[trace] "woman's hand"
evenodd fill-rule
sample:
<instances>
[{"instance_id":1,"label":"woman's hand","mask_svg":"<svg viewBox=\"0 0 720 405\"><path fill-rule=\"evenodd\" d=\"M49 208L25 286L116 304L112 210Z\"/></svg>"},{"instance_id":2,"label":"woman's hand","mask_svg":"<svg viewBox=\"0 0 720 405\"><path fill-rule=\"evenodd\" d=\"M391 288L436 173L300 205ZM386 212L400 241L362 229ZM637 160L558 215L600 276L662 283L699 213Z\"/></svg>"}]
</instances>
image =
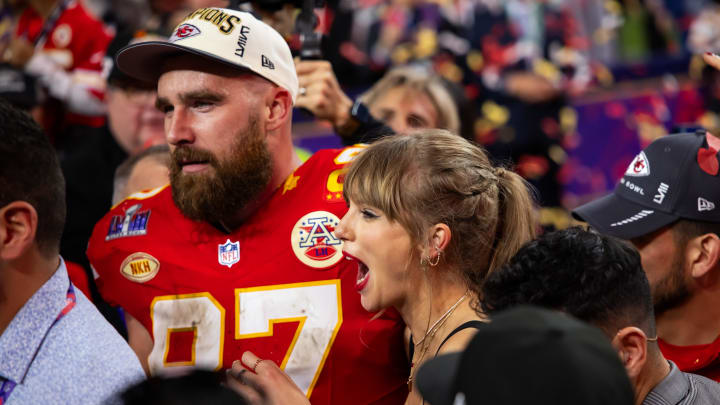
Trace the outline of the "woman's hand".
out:
<instances>
[{"instance_id":1,"label":"woman's hand","mask_svg":"<svg viewBox=\"0 0 720 405\"><path fill-rule=\"evenodd\" d=\"M309 400L286 373L279 368L273 361L260 359L250 351L243 352L241 361L236 360L228 371L228 386L237 392L252 405L277 405L281 404L294 405L310 405Z\"/></svg>"}]
</instances>

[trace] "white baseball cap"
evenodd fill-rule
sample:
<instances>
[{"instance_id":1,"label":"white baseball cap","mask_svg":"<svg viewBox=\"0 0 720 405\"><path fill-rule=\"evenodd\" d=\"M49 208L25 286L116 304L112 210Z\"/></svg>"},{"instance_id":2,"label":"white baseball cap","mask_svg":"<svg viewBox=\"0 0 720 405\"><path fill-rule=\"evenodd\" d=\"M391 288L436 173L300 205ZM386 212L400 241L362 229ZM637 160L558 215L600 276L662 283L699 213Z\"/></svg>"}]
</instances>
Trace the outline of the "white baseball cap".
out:
<instances>
[{"instance_id":1,"label":"white baseball cap","mask_svg":"<svg viewBox=\"0 0 720 405\"><path fill-rule=\"evenodd\" d=\"M172 36L165 42L152 41L129 45L121 50L116 57L118 68L129 76L148 82L156 82L163 72L163 63L168 57L181 54L191 54L236 67L247 69L288 90L294 103L298 92L298 80L291 52L286 42L278 32L249 13L235 10L219 8L202 8L190 14L176 27Z\"/></svg>"}]
</instances>

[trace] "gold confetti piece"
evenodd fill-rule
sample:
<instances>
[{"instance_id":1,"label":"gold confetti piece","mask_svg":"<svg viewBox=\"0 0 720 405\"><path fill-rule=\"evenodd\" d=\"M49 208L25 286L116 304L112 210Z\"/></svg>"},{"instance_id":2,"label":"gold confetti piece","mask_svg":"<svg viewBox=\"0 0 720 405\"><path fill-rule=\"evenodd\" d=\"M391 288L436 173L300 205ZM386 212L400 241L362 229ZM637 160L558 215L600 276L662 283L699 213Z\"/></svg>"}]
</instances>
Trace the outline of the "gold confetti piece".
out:
<instances>
[{"instance_id":1,"label":"gold confetti piece","mask_svg":"<svg viewBox=\"0 0 720 405\"><path fill-rule=\"evenodd\" d=\"M597 78L599 83L604 86L609 86L613 84L614 78L611 72L607 67L603 65L598 63L595 67L595 75Z\"/></svg>"},{"instance_id":2,"label":"gold confetti piece","mask_svg":"<svg viewBox=\"0 0 720 405\"><path fill-rule=\"evenodd\" d=\"M715 112L708 111L701 116L698 120L698 123L703 127L708 129L712 132L717 132L718 129L720 129L720 117Z\"/></svg>"},{"instance_id":3,"label":"gold confetti piece","mask_svg":"<svg viewBox=\"0 0 720 405\"><path fill-rule=\"evenodd\" d=\"M533 61L533 71L537 74L547 79L552 82L559 80L561 73L554 64L543 58Z\"/></svg>"},{"instance_id":4,"label":"gold confetti piece","mask_svg":"<svg viewBox=\"0 0 720 405\"><path fill-rule=\"evenodd\" d=\"M476 72L480 71L484 65L484 59L481 52L475 51L477 50L473 50L468 53L467 58L466 57L468 67L472 70Z\"/></svg>"},{"instance_id":5,"label":"gold confetti piece","mask_svg":"<svg viewBox=\"0 0 720 405\"><path fill-rule=\"evenodd\" d=\"M577 124L578 118L577 113L574 108L568 106L564 106L559 112L560 124L563 132L566 133L574 132L577 128Z\"/></svg>"},{"instance_id":6,"label":"gold confetti piece","mask_svg":"<svg viewBox=\"0 0 720 405\"><path fill-rule=\"evenodd\" d=\"M541 207L539 211L540 215L540 224L544 226L553 226L557 230L564 229L572 225L580 224L580 221L575 221L566 209L558 207Z\"/></svg>"},{"instance_id":7,"label":"gold confetti piece","mask_svg":"<svg viewBox=\"0 0 720 405\"><path fill-rule=\"evenodd\" d=\"M417 33L417 42L414 48L414 53L417 59L424 59L431 56L436 52L437 46L437 36L435 31L427 28L421 28Z\"/></svg>"},{"instance_id":8,"label":"gold confetti piece","mask_svg":"<svg viewBox=\"0 0 720 405\"><path fill-rule=\"evenodd\" d=\"M463 77L463 73L461 69L455 64L450 62L447 62L440 65L437 69L438 73L445 78L453 82L458 83L462 81Z\"/></svg>"},{"instance_id":9,"label":"gold confetti piece","mask_svg":"<svg viewBox=\"0 0 720 405\"><path fill-rule=\"evenodd\" d=\"M508 121L510 114L507 108L499 105L494 102L489 100L484 103L481 108L483 114L492 124L496 126L504 125Z\"/></svg>"},{"instance_id":10,"label":"gold confetti piece","mask_svg":"<svg viewBox=\"0 0 720 405\"><path fill-rule=\"evenodd\" d=\"M548 155L553 161L559 165L561 165L565 162L567 158L567 154L561 146L557 145L552 145L548 150Z\"/></svg>"},{"instance_id":11,"label":"gold confetti piece","mask_svg":"<svg viewBox=\"0 0 720 405\"><path fill-rule=\"evenodd\" d=\"M702 71L706 65L701 55L693 55L690 62L689 66L688 71L689 76L694 80L700 80L702 76Z\"/></svg>"},{"instance_id":12,"label":"gold confetti piece","mask_svg":"<svg viewBox=\"0 0 720 405\"><path fill-rule=\"evenodd\" d=\"M640 138L644 144L648 144L657 139L667 134L665 127L656 123L648 117L638 117L637 122L638 133Z\"/></svg>"},{"instance_id":13,"label":"gold confetti piece","mask_svg":"<svg viewBox=\"0 0 720 405\"><path fill-rule=\"evenodd\" d=\"M604 45L611 41L615 36L615 32L616 31L602 28L599 28L593 32L592 37L594 42L598 45Z\"/></svg>"},{"instance_id":14,"label":"gold confetti piece","mask_svg":"<svg viewBox=\"0 0 720 405\"><path fill-rule=\"evenodd\" d=\"M391 58L395 64L404 64L408 62L412 56L412 52L407 45L399 45L394 49L392 53Z\"/></svg>"},{"instance_id":15,"label":"gold confetti piece","mask_svg":"<svg viewBox=\"0 0 720 405\"><path fill-rule=\"evenodd\" d=\"M493 130L497 127L493 123L488 120L484 118L478 118L474 123L474 133L477 140L482 143L486 143L491 136Z\"/></svg>"},{"instance_id":16,"label":"gold confetti piece","mask_svg":"<svg viewBox=\"0 0 720 405\"><path fill-rule=\"evenodd\" d=\"M604 7L607 12L611 14L617 15L621 15L622 13L623 8L620 2L613 0L609 0L604 2Z\"/></svg>"}]
</instances>

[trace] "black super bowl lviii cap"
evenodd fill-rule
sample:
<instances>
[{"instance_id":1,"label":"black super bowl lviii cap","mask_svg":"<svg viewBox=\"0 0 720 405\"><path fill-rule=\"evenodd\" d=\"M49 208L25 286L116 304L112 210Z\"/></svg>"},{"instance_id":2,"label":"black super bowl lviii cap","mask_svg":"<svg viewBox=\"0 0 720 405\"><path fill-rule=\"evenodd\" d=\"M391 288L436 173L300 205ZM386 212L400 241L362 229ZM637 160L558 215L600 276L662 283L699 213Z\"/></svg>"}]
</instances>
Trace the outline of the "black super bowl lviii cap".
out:
<instances>
[{"instance_id":1,"label":"black super bowl lviii cap","mask_svg":"<svg viewBox=\"0 0 720 405\"><path fill-rule=\"evenodd\" d=\"M720 183L718 155L720 140L709 133L698 132L667 135L654 141L638 154L629 165L613 193L581 206L573 210L573 216L588 223L602 233L625 239L631 239L653 232L682 218L710 222L720 222Z\"/></svg>"}]
</instances>

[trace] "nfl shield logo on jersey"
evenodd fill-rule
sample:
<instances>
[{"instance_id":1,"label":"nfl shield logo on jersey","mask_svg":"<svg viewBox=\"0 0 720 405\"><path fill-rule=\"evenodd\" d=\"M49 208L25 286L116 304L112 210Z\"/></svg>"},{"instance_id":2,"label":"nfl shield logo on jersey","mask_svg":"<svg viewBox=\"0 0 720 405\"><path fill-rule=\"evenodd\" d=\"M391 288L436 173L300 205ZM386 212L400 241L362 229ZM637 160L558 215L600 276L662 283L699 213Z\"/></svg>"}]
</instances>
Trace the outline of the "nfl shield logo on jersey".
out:
<instances>
[{"instance_id":1,"label":"nfl shield logo on jersey","mask_svg":"<svg viewBox=\"0 0 720 405\"><path fill-rule=\"evenodd\" d=\"M218 260L220 265L224 265L230 268L236 263L240 260L239 242L231 242L228 238L225 243L218 246Z\"/></svg>"}]
</instances>

